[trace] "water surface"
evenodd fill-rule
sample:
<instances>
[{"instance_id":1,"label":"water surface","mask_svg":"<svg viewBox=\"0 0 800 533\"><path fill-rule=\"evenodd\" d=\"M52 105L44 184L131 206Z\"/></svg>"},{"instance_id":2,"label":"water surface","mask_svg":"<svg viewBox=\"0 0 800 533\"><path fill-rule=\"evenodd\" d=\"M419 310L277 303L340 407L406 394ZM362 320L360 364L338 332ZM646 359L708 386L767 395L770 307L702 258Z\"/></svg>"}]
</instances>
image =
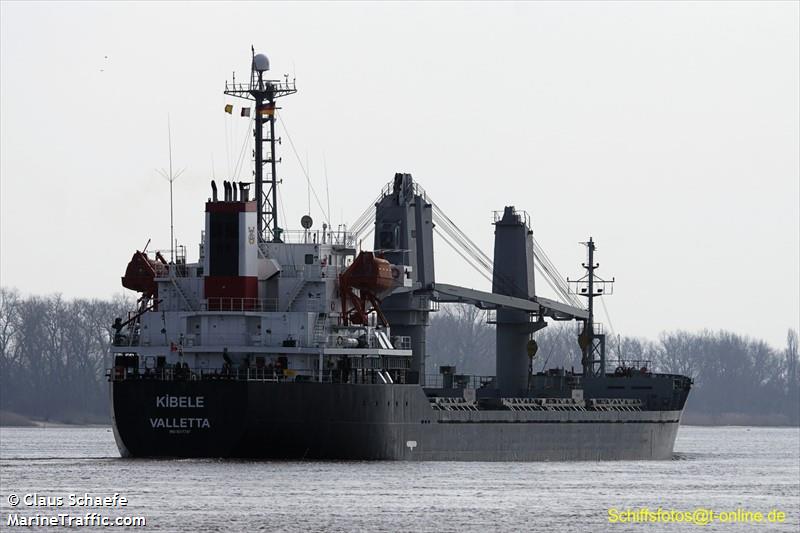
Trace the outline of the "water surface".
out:
<instances>
[{"instance_id":1,"label":"water surface","mask_svg":"<svg viewBox=\"0 0 800 533\"><path fill-rule=\"evenodd\" d=\"M120 460L110 428L0 428L0 530L43 530L47 528L6 528L10 511L22 515L99 512L109 516L144 516L148 524L141 531L645 531L800 531L800 428L698 427L681 427L673 461L502 463L282 462L216 460ZM608 523L608 508L637 508L691 510L701 506L718 512L739 510L767 512L775 508L788 514L785 523L737 524L715 522L704 526L689 524L636 524ZM127 508L85 509L10 507L7 496L35 493L46 496L66 496L71 493L107 496L118 493L130 500Z\"/></svg>"}]
</instances>

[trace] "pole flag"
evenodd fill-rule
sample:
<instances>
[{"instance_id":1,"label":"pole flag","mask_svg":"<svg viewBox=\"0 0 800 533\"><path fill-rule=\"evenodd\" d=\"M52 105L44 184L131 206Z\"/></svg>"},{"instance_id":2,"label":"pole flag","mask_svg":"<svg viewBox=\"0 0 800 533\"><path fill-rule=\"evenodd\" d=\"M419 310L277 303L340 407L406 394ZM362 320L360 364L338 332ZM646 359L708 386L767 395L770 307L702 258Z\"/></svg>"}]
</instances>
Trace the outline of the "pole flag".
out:
<instances>
[{"instance_id":1,"label":"pole flag","mask_svg":"<svg viewBox=\"0 0 800 533\"><path fill-rule=\"evenodd\" d=\"M257 109L258 113L262 115L273 116L274 116L274 112L276 108L274 103L266 103L268 104L264 104Z\"/></svg>"}]
</instances>

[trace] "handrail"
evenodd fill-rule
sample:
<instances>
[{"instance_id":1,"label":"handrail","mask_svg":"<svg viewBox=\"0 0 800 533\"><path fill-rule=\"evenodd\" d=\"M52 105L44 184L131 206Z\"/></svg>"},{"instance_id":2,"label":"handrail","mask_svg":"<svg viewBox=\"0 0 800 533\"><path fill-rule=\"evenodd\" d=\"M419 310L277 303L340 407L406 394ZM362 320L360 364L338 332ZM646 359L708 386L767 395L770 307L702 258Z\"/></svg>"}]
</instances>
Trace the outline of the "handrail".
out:
<instances>
[{"instance_id":1,"label":"handrail","mask_svg":"<svg viewBox=\"0 0 800 533\"><path fill-rule=\"evenodd\" d=\"M495 376L475 375L464 375L456 374L447 376L447 380L451 386L448 388L471 388L478 389L487 387L495 380ZM425 379L425 387L430 388L445 388L445 380L443 374L426 374Z\"/></svg>"},{"instance_id":2,"label":"handrail","mask_svg":"<svg viewBox=\"0 0 800 533\"><path fill-rule=\"evenodd\" d=\"M239 298L229 297L210 297L201 301L200 306L200 311L211 311L234 312L250 311L263 312L267 311L278 312L278 299Z\"/></svg>"},{"instance_id":3,"label":"handrail","mask_svg":"<svg viewBox=\"0 0 800 533\"><path fill-rule=\"evenodd\" d=\"M111 381L140 380L179 381L212 380L244 380L273 381L280 382L294 380L298 372L309 372L313 369L306 369L298 371L269 368L234 368L178 367L146 368L142 369L131 367L115 366L107 370L107 375Z\"/></svg>"},{"instance_id":4,"label":"handrail","mask_svg":"<svg viewBox=\"0 0 800 533\"><path fill-rule=\"evenodd\" d=\"M355 242L355 238L352 232L342 229L333 229L329 228L323 231L321 230L284 230L281 234L282 239L285 243L296 244L324 244L352 246Z\"/></svg>"},{"instance_id":5,"label":"handrail","mask_svg":"<svg viewBox=\"0 0 800 533\"><path fill-rule=\"evenodd\" d=\"M266 85L271 85L275 92L282 92L287 91L296 92L296 85L294 80L290 81L270 80L265 80L262 82ZM251 82L231 82L225 81L225 91L244 91L246 92L251 90Z\"/></svg>"},{"instance_id":6,"label":"handrail","mask_svg":"<svg viewBox=\"0 0 800 533\"><path fill-rule=\"evenodd\" d=\"M354 374L355 379L343 379L344 374L336 369L324 368L320 374L320 368L290 369L281 369L270 366L250 368L241 368L225 367L221 368L189 367L178 367L168 366L160 368L149 368L141 369L137 367L116 366L106 369L106 376L109 381L138 381L142 380L169 381L259 381L282 383L297 382L375 384L380 382L379 374L391 374L393 370L395 377L407 369L382 369L378 368L352 369L347 375ZM361 380L360 376L363 371L365 379ZM391 382L401 382L393 378Z\"/></svg>"}]
</instances>

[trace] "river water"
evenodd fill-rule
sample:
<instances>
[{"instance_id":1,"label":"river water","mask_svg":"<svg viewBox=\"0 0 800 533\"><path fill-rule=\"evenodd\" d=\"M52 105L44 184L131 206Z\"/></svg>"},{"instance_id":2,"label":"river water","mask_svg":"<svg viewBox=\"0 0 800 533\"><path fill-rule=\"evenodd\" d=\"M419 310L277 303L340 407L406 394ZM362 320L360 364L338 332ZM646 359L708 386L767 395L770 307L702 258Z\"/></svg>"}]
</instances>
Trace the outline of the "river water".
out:
<instances>
[{"instance_id":1,"label":"river water","mask_svg":"<svg viewBox=\"0 0 800 533\"><path fill-rule=\"evenodd\" d=\"M681 427L673 460L640 462L462 463L322 462L284 462L212 460L120 460L110 428L0 428L0 530L65 531L73 528L41 525L41 521L61 514L93 524L85 515L95 512L107 518L145 517L146 526L114 529L149 531L671 531L800 531L800 428ZM710 509L718 516L706 525L675 521L682 515L673 513L669 522L611 522L612 513L628 512L632 521L641 508L668 513ZM112 501L103 506L70 505L70 495L83 498L87 492L92 497L112 497L116 493L128 500L125 507ZM19 520L40 515L38 526L24 527ZM762 521L758 522L746 513L763 512ZM12 495L22 499L11 507ZM88 526L79 530L109 530Z\"/></svg>"}]
</instances>

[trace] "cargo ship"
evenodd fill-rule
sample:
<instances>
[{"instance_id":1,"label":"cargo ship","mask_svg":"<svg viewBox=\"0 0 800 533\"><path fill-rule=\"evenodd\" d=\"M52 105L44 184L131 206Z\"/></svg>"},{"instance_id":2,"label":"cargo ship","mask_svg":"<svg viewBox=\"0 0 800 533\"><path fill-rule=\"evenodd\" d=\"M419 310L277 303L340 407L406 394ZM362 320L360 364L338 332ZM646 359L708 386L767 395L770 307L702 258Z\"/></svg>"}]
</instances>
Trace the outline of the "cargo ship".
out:
<instances>
[{"instance_id":1,"label":"cargo ship","mask_svg":"<svg viewBox=\"0 0 800 533\"><path fill-rule=\"evenodd\" d=\"M396 173L355 225L333 227L329 220L316 229L310 215L300 220L301 230L287 230L279 225L276 120L278 99L296 93L295 80L270 80L268 57L252 52L249 81L225 83L225 95L245 101L254 132L253 181L211 181L197 261L189 262L184 247L154 252L136 250L125 270L122 286L138 293L136 308L114 321L108 378L114 437L122 457L206 457L327 460L422 460L493 461L670 459L692 379L688 376L655 373L648 362L606 358L606 337L594 315L594 300L613 293L613 282L598 277L594 239L587 239L583 277L572 281L562 279L536 242L528 213L510 205L493 214L494 248L492 259L478 249L408 173ZM426 334L441 304L477 305L496 328L496 376L463 375L452 365L426 370ZM573 321L582 358L580 369L548 368L535 373L536 333L553 321ZM434 230L462 248L462 256L490 273L491 292L438 282L434 270ZM537 270L551 281L558 299L543 298L536 293ZM371 251L360 246L369 234L374 234Z\"/></svg>"}]
</instances>

